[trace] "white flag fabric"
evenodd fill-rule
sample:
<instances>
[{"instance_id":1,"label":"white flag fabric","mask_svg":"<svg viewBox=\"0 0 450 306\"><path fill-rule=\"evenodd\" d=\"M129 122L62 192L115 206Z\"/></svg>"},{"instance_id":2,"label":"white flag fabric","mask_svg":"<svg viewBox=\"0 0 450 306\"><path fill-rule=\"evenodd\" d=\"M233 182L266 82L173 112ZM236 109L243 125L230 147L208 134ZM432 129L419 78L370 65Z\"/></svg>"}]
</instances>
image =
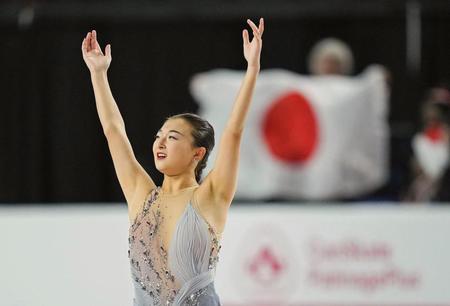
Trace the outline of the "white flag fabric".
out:
<instances>
[{"instance_id":1,"label":"white flag fabric","mask_svg":"<svg viewBox=\"0 0 450 306\"><path fill-rule=\"evenodd\" d=\"M386 181L388 169L388 90L386 86L382 67L372 65L359 75L354 77L336 76L305 76L282 69L268 69L260 72L254 92L252 104L248 113L241 145L237 190L236 197L240 199L262 199L273 198L296 199L333 199L358 196L378 188ZM209 172L214 164L221 135L244 76L245 72L226 69L217 69L193 75L190 84L191 94L200 106L199 114L213 125L216 135L216 146L212 152L205 173Z\"/></svg>"}]
</instances>

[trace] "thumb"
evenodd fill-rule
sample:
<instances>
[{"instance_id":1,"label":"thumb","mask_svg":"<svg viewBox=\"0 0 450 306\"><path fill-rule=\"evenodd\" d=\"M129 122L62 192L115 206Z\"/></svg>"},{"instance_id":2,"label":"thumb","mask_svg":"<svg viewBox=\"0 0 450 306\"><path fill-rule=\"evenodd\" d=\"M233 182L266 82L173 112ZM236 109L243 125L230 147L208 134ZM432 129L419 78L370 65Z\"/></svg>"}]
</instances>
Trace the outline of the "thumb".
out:
<instances>
[{"instance_id":1,"label":"thumb","mask_svg":"<svg viewBox=\"0 0 450 306\"><path fill-rule=\"evenodd\" d=\"M106 56L111 58L112 57L111 54L111 45L109 44L107 44L105 48L105 54Z\"/></svg>"},{"instance_id":2,"label":"thumb","mask_svg":"<svg viewBox=\"0 0 450 306\"><path fill-rule=\"evenodd\" d=\"M245 28L245 31L244 29L242 33L243 39L244 46L245 45L249 44L249 37L248 32Z\"/></svg>"}]
</instances>

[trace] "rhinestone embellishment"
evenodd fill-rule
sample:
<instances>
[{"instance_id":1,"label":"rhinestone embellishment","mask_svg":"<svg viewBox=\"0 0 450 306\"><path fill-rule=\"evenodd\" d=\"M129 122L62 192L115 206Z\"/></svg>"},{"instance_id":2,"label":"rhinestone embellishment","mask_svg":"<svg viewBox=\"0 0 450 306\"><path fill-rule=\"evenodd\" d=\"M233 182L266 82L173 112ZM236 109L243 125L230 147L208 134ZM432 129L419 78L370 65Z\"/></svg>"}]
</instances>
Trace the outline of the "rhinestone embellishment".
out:
<instances>
[{"instance_id":1,"label":"rhinestone embellishment","mask_svg":"<svg viewBox=\"0 0 450 306\"><path fill-rule=\"evenodd\" d=\"M168 268L168 252L164 248L161 240L157 239L161 225L164 221L164 216L161 214L159 196L161 189L159 186L151 192L145 202L142 210L135 218L130 227L128 241L128 256L130 263L132 276L136 287L142 290L151 297L153 301L153 305L172 305L180 286L175 277ZM205 219L211 239L211 248L208 265L208 270L214 270L219 260L219 252L221 247L218 238L210 224ZM207 292L207 288L205 287L190 295L185 301L187 305L198 305L198 298Z\"/></svg>"}]
</instances>

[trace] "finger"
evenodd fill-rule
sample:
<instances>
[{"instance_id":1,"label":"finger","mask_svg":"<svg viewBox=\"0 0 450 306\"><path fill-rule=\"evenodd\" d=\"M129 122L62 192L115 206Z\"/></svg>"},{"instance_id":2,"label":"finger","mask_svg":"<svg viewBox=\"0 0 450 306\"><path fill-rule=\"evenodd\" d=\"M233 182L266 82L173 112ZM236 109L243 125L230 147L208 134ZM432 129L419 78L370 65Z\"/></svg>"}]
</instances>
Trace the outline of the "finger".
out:
<instances>
[{"instance_id":1,"label":"finger","mask_svg":"<svg viewBox=\"0 0 450 306\"><path fill-rule=\"evenodd\" d=\"M97 40L95 40L95 49L99 54L103 55L102 49L101 48Z\"/></svg>"},{"instance_id":2,"label":"finger","mask_svg":"<svg viewBox=\"0 0 450 306\"><path fill-rule=\"evenodd\" d=\"M260 34L254 31L253 32L253 39L251 40L252 44L254 40L258 41L258 42L262 41Z\"/></svg>"},{"instance_id":3,"label":"finger","mask_svg":"<svg viewBox=\"0 0 450 306\"><path fill-rule=\"evenodd\" d=\"M259 31L256 25L249 19L247 19L248 24L250 25L253 31L259 34Z\"/></svg>"},{"instance_id":4,"label":"finger","mask_svg":"<svg viewBox=\"0 0 450 306\"><path fill-rule=\"evenodd\" d=\"M91 45L91 49L94 49L92 50L96 49L96 33L94 29L91 33L92 33L91 36L91 42L90 40Z\"/></svg>"},{"instance_id":5,"label":"finger","mask_svg":"<svg viewBox=\"0 0 450 306\"><path fill-rule=\"evenodd\" d=\"M250 44L249 43L249 37L248 32L245 28L242 33L243 39L243 41L244 45Z\"/></svg>"},{"instance_id":6,"label":"finger","mask_svg":"<svg viewBox=\"0 0 450 306\"><path fill-rule=\"evenodd\" d=\"M104 55L102 49L99 44L97 38L97 33L94 29L93 31L93 34L94 48L99 54Z\"/></svg>"},{"instance_id":7,"label":"finger","mask_svg":"<svg viewBox=\"0 0 450 306\"><path fill-rule=\"evenodd\" d=\"M262 17L260 19L259 30L261 37L264 31L264 19Z\"/></svg>"},{"instance_id":8,"label":"finger","mask_svg":"<svg viewBox=\"0 0 450 306\"><path fill-rule=\"evenodd\" d=\"M105 52L106 56L110 58L112 57L111 54L111 45L109 44L107 44L105 48Z\"/></svg>"},{"instance_id":9,"label":"finger","mask_svg":"<svg viewBox=\"0 0 450 306\"><path fill-rule=\"evenodd\" d=\"M86 38L84 38L81 45L81 49L83 54L85 54L87 52L86 45Z\"/></svg>"},{"instance_id":10,"label":"finger","mask_svg":"<svg viewBox=\"0 0 450 306\"><path fill-rule=\"evenodd\" d=\"M256 25L249 19L248 18L248 23L252 29L254 33L255 32L259 32L259 31Z\"/></svg>"},{"instance_id":11,"label":"finger","mask_svg":"<svg viewBox=\"0 0 450 306\"><path fill-rule=\"evenodd\" d=\"M86 48L87 52L91 51L91 33L89 32L86 37Z\"/></svg>"}]
</instances>

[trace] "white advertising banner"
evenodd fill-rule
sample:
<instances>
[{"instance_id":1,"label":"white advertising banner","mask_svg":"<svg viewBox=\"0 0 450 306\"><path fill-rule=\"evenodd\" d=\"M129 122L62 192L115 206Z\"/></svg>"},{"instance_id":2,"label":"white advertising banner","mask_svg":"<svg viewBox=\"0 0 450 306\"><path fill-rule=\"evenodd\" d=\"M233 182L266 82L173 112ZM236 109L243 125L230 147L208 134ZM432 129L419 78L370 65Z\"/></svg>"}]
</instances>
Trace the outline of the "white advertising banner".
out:
<instances>
[{"instance_id":1,"label":"white advertising banner","mask_svg":"<svg viewBox=\"0 0 450 306\"><path fill-rule=\"evenodd\" d=\"M439 208L386 206L358 206L311 208L277 205L268 206L237 207L229 217L223 240L222 257L216 273L216 286L224 306L237 305L301 305L308 306L337 305L348 306L421 305L450 305L450 213Z\"/></svg>"},{"instance_id":2,"label":"white advertising banner","mask_svg":"<svg viewBox=\"0 0 450 306\"><path fill-rule=\"evenodd\" d=\"M358 204L346 206L318 206L252 203L247 206L233 203L222 240L215 284L222 306L382 306L450 306L450 207L376 204ZM79 205L18 206L0 207L0 306L78 306L82 305L111 306L132 305L133 291L127 252L129 224L125 205Z\"/></svg>"}]
</instances>

